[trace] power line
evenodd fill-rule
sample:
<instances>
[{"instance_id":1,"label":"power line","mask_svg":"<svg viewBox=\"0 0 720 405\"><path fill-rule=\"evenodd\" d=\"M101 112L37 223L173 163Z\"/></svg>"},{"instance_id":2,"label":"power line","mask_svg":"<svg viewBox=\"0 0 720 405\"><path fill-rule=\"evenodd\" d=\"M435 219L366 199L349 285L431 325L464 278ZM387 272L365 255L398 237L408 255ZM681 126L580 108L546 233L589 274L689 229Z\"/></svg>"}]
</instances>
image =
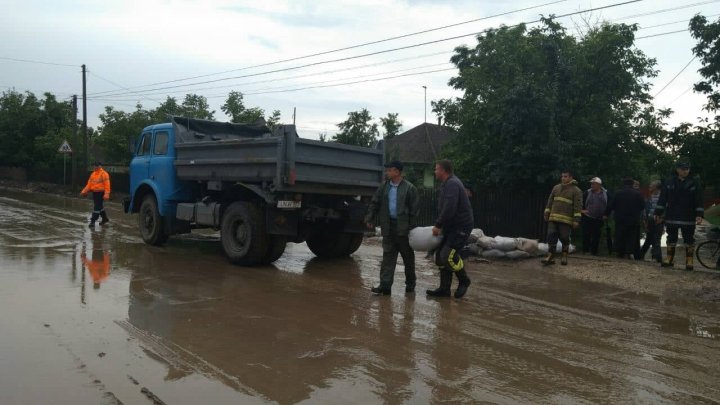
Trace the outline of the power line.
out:
<instances>
[{"instance_id":1,"label":"power line","mask_svg":"<svg viewBox=\"0 0 720 405\"><path fill-rule=\"evenodd\" d=\"M375 63L338 69L329 70L301 75L291 76L248 82L233 83L220 86L215 86L209 87L180 90L170 92L144 93L142 94L157 95L164 95L170 93L179 93L187 91L213 90L218 89L225 89L234 87L243 86L288 80L323 75L361 69L369 67L375 67L383 65L435 56L449 54L454 51L450 50L405 58L396 59ZM97 95L101 97L107 97L122 96L130 94L137 94L137 92L125 92L123 93L117 93Z\"/></svg>"},{"instance_id":2,"label":"power line","mask_svg":"<svg viewBox=\"0 0 720 405\"><path fill-rule=\"evenodd\" d=\"M64 64L52 62L41 61L24 59L5 57L0 57L0 60L5 60L17 62L28 63L47 65L67 67L69 67L77 68L80 67L76 65Z\"/></svg>"},{"instance_id":3,"label":"power line","mask_svg":"<svg viewBox=\"0 0 720 405\"><path fill-rule=\"evenodd\" d=\"M666 104L666 107L668 107L674 103L676 101L686 94L691 90L693 90L694 86L691 86L682 93L675 98L673 100Z\"/></svg>"},{"instance_id":4,"label":"power line","mask_svg":"<svg viewBox=\"0 0 720 405\"><path fill-rule=\"evenodd\" d=\"M397 51L402 50L410 49L422 46L439 43L471 36L475 36L488 32L495 28L489 28L478 32L449 37L401 47L394 48L363 54L341 58L310 63L302 65L255 73L231 77L210 80L188 84L169 86L139 91L139 92L163 90L185 87L192 85L205 84L236 79L259 76L293 70L330 63L345 61ZM565 18L574 15L616 7L639 2L643 0L628 0L623 2L578 11L557 16L554 18ZM542 18L532 21L515 24L507 27L516 27L523 24L531 24L541 22ZM110 92L99 92L92 95L99 95L108 93Z\"/></svg>"},{"instance_id":5,"label":"power line","mask_svg":"<svg viewBox=\"0 0 720 405\"><path fill-rule=\"evenodd\" d=\"M369 42L345 47L302 56L291 58L240 68L213 73L195 76L148 84L132 87L139 88L190 80L245 70L305 59L357 48L381 43L449 28L466 24L494 18L515 13L529 10L559 3L567 1L568 0L557 0L551 2L501 13L493 15L443 26L379 40Z\"/></svg>"},{"instance_id":6,"label":"power line","mask_svg":"<svg viewBox=\"0 0 720 405\"><path fill-rule=\"evenodd\" d=\"M707 4L719 2L720 0L708 0L702 2L696 3L670 8L658 10L655 10L651 12L642 13L624 17L616 19L610 21L616 21L633 18L642 17L674 11Z\"/></svg>"},{"instance_id":7,"label":"power line","mask_svg":"<svg viewBox=\"0 0 720 405\"><path fill-rule=\"evenodd\" d=\"M636 40L650 38L661 36L686 32L689 30L685 29L684 30L680 30L667 32L650 35L637 37L635 38Z\"/></svg>"},{"instance_id":8,"label":"power line","mask_svg":"<svg viewBox=\"0 0 720 405\"><path fill-rule=\"evenodd\" d=\"M652 97L656 97L664 91L676 78L685 71L696 58L698 56L693 56L683 68L667 83Z\"/></svg>"},{"instance_id":9,"label":"power line","mask_svg":"<svg viewBox=\"0 0 720 405\"><path fill-rule=\"evenodd\" d=\"M102 77L96 74L91 71L88 71L89 74L97 78L113 85L122 89L127 90L132 93L133 93L137 94L137 93L131 90L127 89L127 88L108 79ZM140 94L138 94L141 97L148 100L160 103L160 101L151 98Z\"/></svg>"}]
</instances>

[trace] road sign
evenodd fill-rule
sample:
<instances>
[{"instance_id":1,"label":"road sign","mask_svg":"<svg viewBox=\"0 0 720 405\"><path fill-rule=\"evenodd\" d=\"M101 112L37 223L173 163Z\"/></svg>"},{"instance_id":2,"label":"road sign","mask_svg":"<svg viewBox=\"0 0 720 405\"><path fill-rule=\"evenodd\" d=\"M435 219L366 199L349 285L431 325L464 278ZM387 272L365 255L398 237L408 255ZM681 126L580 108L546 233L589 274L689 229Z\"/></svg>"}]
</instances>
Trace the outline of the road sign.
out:
<instances>
[{"instance_id":1,"label":"road sign","mask_svg":"<svg viewBox=\"0 0 720 405\"><path fill-rule=\"evenodd\" d=\"M58 152L61 153L67 154L68 153L72 153L72 150L70 145L67 140L64 140L63 142L58 149Z\"/></svg>"}]
</instances>

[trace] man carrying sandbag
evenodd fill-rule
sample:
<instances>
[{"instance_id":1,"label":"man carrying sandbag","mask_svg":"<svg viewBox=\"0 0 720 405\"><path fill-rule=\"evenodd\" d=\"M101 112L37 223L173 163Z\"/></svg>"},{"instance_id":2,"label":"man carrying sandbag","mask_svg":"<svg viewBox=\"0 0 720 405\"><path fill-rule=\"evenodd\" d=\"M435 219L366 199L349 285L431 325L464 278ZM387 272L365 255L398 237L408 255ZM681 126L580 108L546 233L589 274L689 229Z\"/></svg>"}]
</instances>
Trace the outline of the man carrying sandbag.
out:
<instances>
[{"instance_id":1,"label":"man carrying sandbag","mask_svg":"<svg viewBox=\"0 0 720 405\"><path fill-rule=\"evenodd\" d=\"M443 242L436 254L436 262L440 270L440 287L433 290L427 290L427 295L433 297L449 297L452 283L453 273L457 276L459 284L454 296L459 299L464 296L471 282L464 268L464 264L461 253L473 228L474 221L471 206L463 184L453 173L452 163L448 160L439 160L435 167L435 176L441 183L438 201L438 217L432 231L434 235L443 235Z\"/></svg>"},{"instance_id":2,"label":"man carrying sandbag","mask_svg":"<svg viewBox=\"0 0 720 405\"><path fill-rule=\"evenodd\" d=\"M369 229L374 229L375 224L380 225L383 238L383 257L380 272L380 284L370 290L377 295L390 295L397 261L398 253L402 256L405 270L405 293L414 293L416 280L414 251L410 246L408 236L410 230L416 226L417 217L419 209L419 197L416 187L402 177L403 164L396 160L385 165L385 175L387 179L377 190L369 205L365 221Z\"/></svg>"}]
</instances>

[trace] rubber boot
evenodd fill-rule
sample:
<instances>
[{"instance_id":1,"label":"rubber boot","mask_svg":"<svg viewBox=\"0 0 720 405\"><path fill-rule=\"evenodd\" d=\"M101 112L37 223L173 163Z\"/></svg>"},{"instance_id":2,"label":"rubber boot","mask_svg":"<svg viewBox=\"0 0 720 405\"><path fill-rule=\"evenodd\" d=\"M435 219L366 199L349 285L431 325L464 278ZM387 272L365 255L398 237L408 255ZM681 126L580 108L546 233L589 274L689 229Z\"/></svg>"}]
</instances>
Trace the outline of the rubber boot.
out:
<instances>
[{"instance_id":1,"label":"rubber boot","mask_svg":"<svg viewBox=\"0 0 720 405\"><path fill-rule=\"evenodd\" d=\"M103 209L100 214L102 218L100 225L103 225L109 222L109 219L104 209Z\"/></svg>"},{"instance_id":2,"label":"rubber boot","mask_svg":"<svg viewBox=\"0 0 720 405\"><path fill-rule=\"evenodd\" d=\"M548 254L545 258L540 261L544 265L548 265L555 264L554 256L556 251L556 245L552 245L554 246L549 246Z\"/></svg>"},{"instance_id":3,"label":"rubber boot","mask_svg":"<svg viewBox=\"0 0 720 405\"><path fill-rule=\"evenodd\" d=\"M560 262L563 266L567 265L567 261L568 257L569 249L565 244L562 249L561 258L561 262Z\"/></svg>"},{"instance_id":4,"label":"rubber boot","mask_svg":"<svg viewBox=\"0 0 720 405\"><path fill-rule=\"evenodd\" d=\"M466 293L468 288L471 283L471 281L468 276L464 268L454 273L458 279L459 283L454 295L455 298L462 298Z\"/></svg>"},{"instance_id":5,"label":"rubber boot","mask_svg":"<svg viewBox=\"0 0 720 405\"><path fill-rule=\"evenodd\" d=\"M88 225L90 228L94 228L96 220L98 219L99 215L98 213L93 212L92 217L91 215L90 221Z\"/></svg>"},{"instance_id":6,"label":"rubber boot","mask_svg":"<svg viewBox=\"0 0 720 405\"><path fill-rule=\"evenodd\" d=\"M676 244L668 244L667 249L666 247L667 256L666 261L663 261L661 265L663 267L673 267L674 265L674 257L676 248Z\"/></svg>"},{"instance_id":7,"label":"rubber boot","mask_svg":"<svg viewBox=\"0 0 720 405\"><path fill-rule=\"evenodd\" d=\"M451 285L453 276L452 271L444 269L440 269L440 287L434 290L426 290L426 295L433 297L450 297L451 293Z\"/></svg>"},{"instance_id":8,"label":"rubber boot","mask_svg":"<svg viewBox=\"0 0 720 405\"><path fill-rule=\"evenodd\" d=\"M685 270L688 271L693 271L694 267L693 266L694 255L695 249L694 245L686 245L686 263Z\"/></svg>"}]
</instances>

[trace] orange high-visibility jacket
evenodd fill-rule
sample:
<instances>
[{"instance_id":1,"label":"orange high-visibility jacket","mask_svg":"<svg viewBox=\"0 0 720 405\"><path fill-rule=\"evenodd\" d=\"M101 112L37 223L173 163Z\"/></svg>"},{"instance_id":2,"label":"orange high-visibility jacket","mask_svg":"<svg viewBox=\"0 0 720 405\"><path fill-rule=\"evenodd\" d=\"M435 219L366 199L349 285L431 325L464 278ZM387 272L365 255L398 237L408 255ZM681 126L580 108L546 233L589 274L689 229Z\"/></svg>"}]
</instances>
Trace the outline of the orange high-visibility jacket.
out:
<instances>
[{"instance_id":1,"label":"orange high-visibility jacket","mask_svg":"<svg viewBox=\"0 0 720 405\"><path fill-rule=\"evenodd\" d=\"M110 179L109 174L100 167L97 167L91 174L85 187L81 192L83 194L90 192L104 192L104 197L109 197L111 190Z\"/></svg>"}]
</instances>

